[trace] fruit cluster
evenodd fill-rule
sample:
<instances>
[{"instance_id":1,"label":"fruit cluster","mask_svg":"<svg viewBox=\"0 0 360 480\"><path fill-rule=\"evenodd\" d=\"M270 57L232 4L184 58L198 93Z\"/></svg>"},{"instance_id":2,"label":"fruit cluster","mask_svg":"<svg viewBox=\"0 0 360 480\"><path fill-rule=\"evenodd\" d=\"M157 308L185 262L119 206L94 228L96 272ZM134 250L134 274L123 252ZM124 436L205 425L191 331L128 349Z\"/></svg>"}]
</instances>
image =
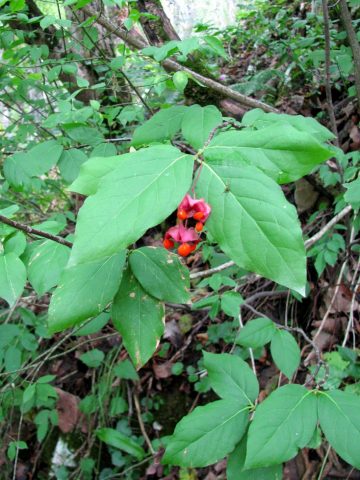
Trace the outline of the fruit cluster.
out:
<instances>
[{"instance_id":1,"label":"fruit cluster","mask_svg":"<svg viewBox=\"0 0 360 480\"><path fill-rule=\"evenodd\" d=\"M204 225L211 212L211 207L202 199L196 199L187 194L178 207L177 214L178 222L176 226L169 228L164 237L163 246L167 249L171 249L175 247L175 243L178 243L177 251L179 255L186 257L193 251L195 250L197 245L200 241L200 235L204 227Z\"/></svg>"}]
</instances>

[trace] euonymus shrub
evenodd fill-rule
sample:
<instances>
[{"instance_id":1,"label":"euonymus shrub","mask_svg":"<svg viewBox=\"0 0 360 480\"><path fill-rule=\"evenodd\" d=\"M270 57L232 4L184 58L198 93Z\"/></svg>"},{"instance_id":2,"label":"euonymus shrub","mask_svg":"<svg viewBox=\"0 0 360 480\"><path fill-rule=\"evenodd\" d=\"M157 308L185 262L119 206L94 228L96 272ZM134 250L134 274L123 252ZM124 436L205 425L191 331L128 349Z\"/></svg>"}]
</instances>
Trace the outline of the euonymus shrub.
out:
<instances>
[{"instance_id":1,"label":"euonymus shrub","mask_svg":"<svg viewBox=\"0 0 360 480\"><path fill-rule=\"evenodd\" d=\"M224 118L214 106L194 107L176 106L162 110L134 131L131 152L117 156L97 156L85 161L76 154L77 150L64 151L59 139L46 142L24 154L10 156L5 162L4 175L13 188L36 185L39 176L58 163L60 170L68 173L69 161L74 159L79 173L68 190L88 196L78 214L72 250L49 240L35 245L25 265L20 257L25 247L21 236L0 257L0 295L13 305L23 290L27 277L39 296L53 289L48 318L49 328L52 333L67 329L99 314L111 303L111 316L135 365L139 368L153 355L164 329L164 302L189 303L189 274L177 255L162 248L145 247L127 250L149 229L161 223L174 211L191 189L211 206L211 214L205 223L209 237L237 265L251 272L255 272L303 295L306 282L306 257L302 233L295 208L286 199L279 184L292 182L311 172L315 167L332 156L333 150L326 142L334 136L312 118L273 114L255 110L246 114L238 128L222 128ZM281 464L296 455L299 448L316 445L320 437L319 425L324 435L341 457L355 467L360 467L360 405L356 396L336 390L327 392L290 384L278 389L256 408L259 387L255 376L246 363L234 356L205 354L205 363L212 388L222 399L196 409L179 423L167 446L164 461L170 464L201 467L212 463L229 454L228 478L281 478ZM238 341L241 345L254 348L270 342L273 359L281 371L290 379L300 363L300 351L294 339L287 331L278 329L272 322L263 319L251 322L241 331ZM184 153L170 143L180 135L195 154ZM39 150L47 151L47 162L39 163Z\"/></svg>"}]
</instances>

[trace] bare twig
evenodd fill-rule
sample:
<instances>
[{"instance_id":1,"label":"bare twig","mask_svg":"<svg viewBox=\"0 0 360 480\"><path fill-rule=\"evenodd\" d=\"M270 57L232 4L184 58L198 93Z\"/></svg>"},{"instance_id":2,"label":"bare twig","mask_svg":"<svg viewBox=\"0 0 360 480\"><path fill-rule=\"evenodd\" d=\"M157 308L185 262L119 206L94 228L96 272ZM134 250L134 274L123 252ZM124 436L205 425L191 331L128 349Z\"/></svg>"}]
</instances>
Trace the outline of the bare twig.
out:
<instances>
[{"instance_id":1,"label":"bare twig","mask_svg":"<svg viewBox=\"0 0 360 480\"><path fill-rule=\"evenodd\" d=\"M343 341L342 346L345 347L350 333L351 332L349 331L354 329L354 307L356 298L357 290L360 284L360 274L358 277L358 274L360 266L360 259L359 257L355 271L353 278L354 278L354 282L351 302L350 307L349 319ZM355 342L355 335L353 332L354 336L354 344ZM354 347L355 349L355 344Z\"/></svg>"},{"instance_id":2,"label":"bare twig","mask_svg":"<svg viewBox=\"0 0 360 480\"><path fill-rule=\"evenodd\" d=\"M322 0L323 15L324 23L325 45L325 86L327 101L327 107L331 125L331 129L336 137L335 142L337 147L339 147L338 133L331 92L331 74L330 70L331 66L330 49L331 51L330 36L330 26L328 6L328 0Z\"/></svg>"},{"instance_id":3,"label":"bare twig","mask_svg":"<svg viewBox=\"0 0 360 480\"><path fill-rule=\"evenodd\" d=\"M340 9L340 13L341 19L347 33L348 38L349 42L352 52L354 60L354 70L355 84L357 96L358 106L358 111L360 111L360 46L354 27L353 27L351 15L346 0L339 0Z\"/></svg>"},{"instance_id":4,"label":"bare twig","mask_svg":"<svg viewBox=\"0 0 360 480\"><path fill-rule=\"evenodd\" d=\"M351 212L352 208L351 206L347 206L336 215L321 229L316 234L306 241L305 240L305 245L306 249L308 249L324 236L326 233L342 219L348 214Z\"/></svg>"},{"instance_id":5,"label":"bare twig","mask_svg":"<svg viewBox=\"0 0 360 480\"><path fill-rule=\"evenodd\" d=\"M154 455L155 451L147 434L141 415L141 411L139 399L137 394L134 391L133 397L138 420L141 431L146 443L152 455Z\"/></svg>"},{"instance_id":6,"label":"bare twig","mask_svg":"<svg viewBox=\"0 0 360 480\"><path fill-rule=\"evenodd\" d=\"M6 224L26 233L30 235L35 235L43 237L54 241L63 245L67 246L71 248L73 244L62 237L61 237L42 231L33 228L29 226L12 220L0 214L0 222Z\"/></svg>"}]
</instances>

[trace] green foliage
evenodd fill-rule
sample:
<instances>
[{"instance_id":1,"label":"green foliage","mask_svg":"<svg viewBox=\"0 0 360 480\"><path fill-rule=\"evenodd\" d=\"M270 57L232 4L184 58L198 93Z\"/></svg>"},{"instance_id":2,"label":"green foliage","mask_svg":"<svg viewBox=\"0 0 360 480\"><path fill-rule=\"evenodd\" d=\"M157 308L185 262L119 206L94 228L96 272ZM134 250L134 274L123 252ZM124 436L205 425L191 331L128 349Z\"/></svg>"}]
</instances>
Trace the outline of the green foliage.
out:
<instances>
[{"instance_id":1,"label":"green foliage","mask_svg":"<svg viewBox=\"0 0 360 480\"><path fill-rule=\"evenodd\" d=\"M293 336L288 332L284 330L277 330L274 334L271 340L271 346L270 344L271 353L275 363L282 372L290 379L294 373L299 366L301 357L300 350Z\"/></svg>"},{"instance_id":2,"label":"green foliage","mask_svg":"<svg viewBox=\"0 0 360 480\"><path fill-rule=\"evenodd\" d=\"M209 465L216 462L233 450L236 444L241 438L244 433L248 420L249 407L238 400L229 398L213 402L203 407L197 407L191 414L184 418L178 423L173 436L167 446L162 462L182 466L194 466L201 467ZM219 438L223 439L219 444Z\"/></svg>"},{"instance_id":3,"label":"green foliage","mask_svg":"<svg viewBox=\"0 0 360 480\"><path fill-rule=\"evenodd\" d=\"M122 450L132 455L139 460L140 460L144 457L145 453L141 446L133 440L119 431L109 428L104 428L97 430L96 434L100 440L109 445L120 450Z\"/></svg>"},{"instance_id":4,"label":"green foliage","mask_svg":"<svg viewBox=\"0 0 360 480\"><path fill-rule=\"evenodd\" d=\"M135 250L130 256L129 262L132 271L136 278L143 288L146 291L159 300L176 303L187 303L189 300L189 291L190 286L188 270L181 264L178 256L169 252L162 248L143 247Z\"/></svg>"},{"instance_id":5,"label":"green foliage","mask_svg":"<svg viewBox=\"0 0 360 480\"><path fill-rule=\"evenodd\" d=\"M207 224L208 230L224 252L240 266L246 269L257 273L304 294L305 278L305 254L300 227L294 207L288 203L281 190L273 180L254 167L239 164L235 159L228 159L226 163L218 162L204 163L197 187L198 196L203 196L212 206L212 213ZM260 202L262 207L258 208Z\"/></svg>"},{"instance_id":6,"label":"green foliage","mask_svg":"<svg viewBox=\"0 0 360 480\"><path fill-rule=\"evenodd\" d=\"M20 259L12 252L4 255L0 255L0 296L8 302L10 306L13 306L18 298L22 294L26 280L26 268Z\"/></svg>"},{"instance_id":7,"label":"green foliage","mask_svg":"<svg viewBox=\"0 0 360 480\"><path fill-rule=\"evenodd\" d=\"M305 11L302 18L283 0L277 5L256 0L238 16L243 21L221 33L202 24L198 36L147 47L137 54L121 43L111 44L111 36L97 28L98 16L77 23L77 11L91 3L87 0L68 0L64 6L44 2L0 1L1 214L25 225L16 227L0 223L0 421L9 420L2 447L10 461L21 461L22 451L29 446L10 432L23 431L26 424L33 424L33 442L45 442L59 422L56 404L66 375L41 375L50 362L54 372L63 370L52 360L70 356L70 366L79 359L80 374L87 369L79 409L89 421L88 445L104 442L108 451L105 468L92 458L83 458L71 474L88 479L139 476L132 468L138 462L147 461L143 437L134 435L131 390L134 388L134 406L147 431L161 431L162 395L152 394L140 400L140 413L137 396L144 384L139 369L182 383L180 391L190 390L200 395L200 403L216 394L221 399L198 407L177 424L173 436L155 439L153 449L166 447L163 476L171 475L168 465L182 466L178 476L188 478L194 473L186 468L204 467L228 456L227 476L230 479L278 479L282 477L282 463L293 458L301 448L319 448L323 436L343 460L358 469L360 456L359 371L358 351L344 348L322 354L324 363L308 367L315 383L314 390L290 383L267 393L268 397L258 404L259 382L246 360L262 364L269 350L276 366L290 381L297 381L301 349L291 332L294 330L265 318L247 319L243 328L242 312L248 305L242 287L245 274L255 273L304 296L306 287L306 252L296 208L292 204L293 185L280 186L314 174L329 189L326 199L335 197L335 213L347 205L359 210L359 152L344 153L329 144L335 136L314 118L299 115L265 113L257 108L244 114L240 122L223 116L215 105L206 105L207 88L195 81L188 69L170 73L144 55L159 61L172 57L214 78L237 67L239 52L248 70L234 89L249 95L256 94L272 105L280 105L281 94L293 99L292 86L300 85L304 103L322 118L321 106L316 110L318 79L322 78L325 59L322 18ZM160 248L160 236L174 219L176 210L186 193L203 198L212 208L196 250L187 259ZM358 254L359 220L353 220L350 246L345 240L343 219L310 248L308 259L319 275ZM330 31L333 97L343 97L342 87L354 94L351 51L335 21ZM130 8L123 25L128 31L142 19L158 19L121 0L106 0L106 13L112 12L111 8ZM320 228L326 206L320 205L310 219L301 217L307 236ZM198 282L196 272L208 263L210 269L232 260L235 264ZM187 304L179 315L175 312L166 329L166 342L160 344L165 322L165 301L173 310ZM56 237L44 240L29 227L74 242L71 249ZM70 473L64 466L55 475L65 479ZM195 334L192 355L183 354ZM199 350L232 351L219 354L207 352L200 359ZM184 222L185 228L194 228L193 218ZM185 341L178 355L178 336ZM12 429L21 418L22 430ZM313 285L312 269L309 270L309 285ZM192 263L196 275L188 275ZM356 274L350 288L356 290ZM63 335L61 333L75 326L78 328ZM194 87L200 95L190 97Z\"/></svg>"},{"instance_id":8,"label":"green foliage","mask_svg":"<svg viewBox=\"0 0 360 480\"><path fill-rule=\"evenodd\" d=\"M68 266L64 269L57 288L52 297L49 309L49 329L53 332L59 331L77 324L102 312L103 310L113 298L120 284L122 276L122 270L125 260L125 252L123 251L96 261L92 261L73 266Z\"/></svg>"},{"instance_id":9,"label":"green foliage","mask_svg":"<svg viewBox=\"0 0 360 480\"><path fill-rule=\"evenodd\" d=\"M212 388L219 396L225 399L230 398L237 399L241 402L252 404L256 399L259 393L259 388L257 380L254 374L248 365L241 358L227 354L218 355L204 352L204 365L208 372L209 381Z\"/></svg>"},{"instance_id":10,"label":"green foliage","mask_svg":"<svg viewBox=\"0 0 360 480\"><path fill-rule=\"evenodd\" d=\"M315 395L300 385L286 385L273 392L264 402L257 407L254 419L249 428L245 468L265 467L282 463L294 457L297 453L299 448L303 448L310 440L315 430L317 419L317 401Z\"/></svg>"},{"instance_id":11,"label":"green foliage","mask_svg":"<svg viewBox=\"0 0 360 480\"><path fill-rule=\"evenodd\" d=\"M131 357L134 364L139 367L145 364L156 350L160 338L164 330L164 312L163 305L145 291L132 273L129 268L124 274L118 293L116 294L112 308L112 319L115 326L122 336L124 344Z\"/></svg>"}]
</instances>

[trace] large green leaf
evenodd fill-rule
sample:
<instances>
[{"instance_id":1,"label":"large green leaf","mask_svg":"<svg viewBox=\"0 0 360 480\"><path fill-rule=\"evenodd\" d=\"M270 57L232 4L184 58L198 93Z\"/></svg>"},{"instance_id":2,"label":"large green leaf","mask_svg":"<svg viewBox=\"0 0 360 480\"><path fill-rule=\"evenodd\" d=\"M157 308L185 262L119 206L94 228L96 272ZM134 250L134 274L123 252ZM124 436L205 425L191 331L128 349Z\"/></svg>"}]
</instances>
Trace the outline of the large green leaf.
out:
<instances>
[{"instance_id":1,"label":"large green leaf","mask_svg":"<svg viewBox=\"0 0 360 480\"><path fill-rule=\"evenodd\" d=\"M80 149L71 149L63 151L63 152L59 160L58 165L61 174L64 180L69 183L73 182L78 175L82 164L87 161L87 157L84 152Z\"/></svg>"},{"instance_id":2,"label":"large green leaf","mask_svg":"<svg viewBox=\"0 0 360 480\"><path fill-rule=\"evenodd\" d=\"M245 470L244 469L246 454L246 450L247 436L244 436L233 452L229 455L227 463L227 480L282 480L282 465L276 465L268 467Z\"/></svg>"},{"instance_id":3,"label":"large green leaf","mask_svg":"<svg viewBox=\"0 0 360 480\"><path fill-rule=\"evenodd\" d=\"M241 166L251 165L260 169L278 183L286 183L294 181L311 172L314 167L332 156L332 151L318 142L313 136L308 133L299 131L290 125L275 125L259 130L232 131L221 133L215 137L205 151L205 159L209 162L221 163L227 165L228 161L236 161Z\"/></svg>"},{"instance_id":4,"label":"large green leaf","mask_svg":"<svg viewBox=\"0 0 360 480\"><path fill-rule=\"evenodd\" d=\"M32 148L28 152L22 153L17 153L7 158L4 163L4 175L9 182L16 187L27 187L31 186L32 178L37 177L45 173L56 164L62 154L63 148L56 140L50 140L39 144Z\"/></svg>"},{"instance_id":5,"label":"large green leaf","mask_svg":"<svg viewBox=\"0 0 360 480\"><path fill-rule=\"evenodd\" d=\"M67 247L51 240L46 240L33 250L28 265L28 274L29 280L38 295L42 295L58 284L62 272L66 265L71 250Z\"/></svg>"},{"instance_id":6,"label":"large green leaf","mask_svg":"<svg viewBox=\"0 0 360 480\"><path fill-rule=\"evenodd\" d=\"M293 336L288 332L284 330L277 330L272 338L270 346L271 354L275 363L280 370L282 372L290 379L299 366L301 358L301 354L300 349Z\"/></svg>"},{"instance_id":7,"label":"large green leaf","mask_svg":"<svg viewBox=\"0 0 360 480\"><path fill-rule=\"evenodd\" d=\"M335 138L335 135L329 130L313 118L311 117L305 117L301 115L291 115L285 114L267 113L260 109L255 109L246 113L242 119L242 124L246 126L253 126L257 129L265 128L275 124L280 125L290 125L301 132L306 132L314 136L319 141L326 141Z\"/></svg>"},{"instance_id":8,"label":"large green leaf","mask_svg":"<svg viewBox=\"0 0 360 480\"><path fill-rule=\"evenodd\" d=\"M207 370L211 388L222 398L228 398L237 399L241 402L250 404L255 401L259 393L259 386L256 377L247 363L239 357L228 354L215 354L204 352L204 365Z\"/></svg>"},{"instance_id":9,"label":"large green leaf","mask_svg":"<svg viewBox=\"0 0 360 480\"><path fill-rule=\"evenodd\" d=\"M197 105L193 105L187 109L183 117L181 127L184 138L190 145L196 149L203 147L211 132L214 128L222 123L222 116L219 110L215 106L211 105L204 107Z\"/></svg>"},{"instance_id":10,"label":"large green leaf","mask_svg":"<svg viewBox=\"0 0 360 480\"><path fill-rule=\"evenodd\" d=\"M245 326L241 329L237 338L236 343L246 347L257 348L262 346L271 341L272 338L276 331L276 327L274 323L270 319L266 318L257 318L247 322Z\"/></svg>"},{"instance_id":11,"label":"large green leaf","mask_svg":"<svg viewBox=\"0 0 360 480\"><path fill-rule=\"evenodd\" d=\"M121 334L125 346L134 364L139 367L145 364L154 353L159 343L160 338L164 331L164 309L163 304L149 295L142 287L128 268L124 274L119 290L114 299L112 310L112 319L116 328Z\"/></svg>"},{"instance_id":12,"label":"large green leaf","mask_svg":"<svg viewBox=\"0 0 360 480\"><path fill-rule=\"evenodd\" d=\"M172 139L176 133L180 130L182 119L187 107L175 105L169 108L161 110L155 114L146 122L136 129L132 141L133 146L145 145L156 142L160 142Z\"/></svg>"},{"instance_id":13,"label":"large green leaf","mask_svg":"<svg viewBox=\"0 0 360 480\"><path fill-rule=\"evenodd\" d=\"M353 394L337 390L326 392L321 392L318 397L318 413L321 428L330 444L334 449L343 459L354 467L360 470L360 397Z\"/></svg>"},{"instance_id":14,"label":"large green leaf","mask_svg":"<svg viewBox=\"0 0 360 480\"><path fill-rule=\"evenodd\" d=\"M99 439L105 443L113 447L121 450L133 456L140 460L146 455L142 447L130 437L121 432L111 428L102 428L97 430L96 429L96 434Z\"/></svg>"},{"instance_id":15,"label":"large green leaf","mask_svg":"<svg viewBox=\"0 0 360 480\"><path fill-rule=\"evenodd\" d=\"M79 193L85 195L91 195L96 193L99 184L104 177L118 167L121 161L127 159L132 160L135 162L140 152L136 152L132 153L126 154L120 156L98 157L92 157L82 165L78 176L72 184L68 188L70 191Z\"/></svg>"},{"instance_id":16,"label":"large green leaf","mask_svg":"<svg viewBox=\"0 0 360 480\"><path fill-rule=\"evenodd\" d=\"M66 267L61 276L59 284L54 293L51 299L49 310L49 329L52 333L60 331L75 325L90 317L98 315L108 304L112 300L118 289L122 276L122 271L126 255L126 251L122 252L106 257L100 260L94 260L78 265Z\"/></svg>"},{"instance_id":17,"label":"large green leaf","mask_svg":"<svg viewBox=\"0 0 360 480\"><path fill-rule=\"evenodd\" d=\"M256 408L255 415L249 429L245 468L255 468L281 464L294 457L300 448L304 447L311 439L317 424L317 401L315 395L304 387L299 385L291 384L278 389Z\"/></svg>"},{"instance_id":18,"label":"large green leaf","mask_svg":"<svg viewBox=\"0 0 360 480\"><path fill-rule=\"evenodd\" d=\"M288 203L281 189L277 184L258 169L239 164L236 160L229 160L224 164L219 165L203 163L202 169L197 186L198 195L204 197L211 206L212 212L206 224L208 229L223 251L241 267L259 274L304 294L306 277L306 259L302 233L295 209L292 205Z\"/></svg>"},{"instance_id":19,"label":"large green leaf","mask_svg":"<svg viewBox=\"0 0 360 480\"><path fill-rule=\"evenodd\" d=\"M158 224L174 211L190 187L193 167L193 157L182 153L174 147L168 146L156 146L142 151L142 155L134 162L133 158L128 157L121 161L118 167L103 178L98 187L96 194L88 198L79 212L78 220L75 233L75 239L69 262L72 265L112 255L135 241L143 235L147 229Z\"/></svg>"},{"instance_id":20,"label":"large green leaf","mask_svg":"<svg viewBox=\"0 0 360 480\"><path fill-rule=\"evenodd\" d=\"M231 452L242 437L247 427L249 407L236 400L230 399L226 399L213 402L205 406L198 407L191 413L185 417L178 423L172 436L167 446L165 454L163 458L163 463L177 465L185 467L203 467L215 463Z\"/></svg>"},{"instance_id":21,"label":"large green leaf","mask_svg":"<svg viewBox=\"0 0 360 480\"><path fill-rule=\"evenodd\" d=\"M177 255L169 252L163 248L143 247L133 251L130 256L129 262L132 270L135 276L145 290L154 297L160 300L176 303L187 303L190 298L189 293L190 283L188 270L180 261Z\"/></svg>"},{"instance_id":22,"label":"large green leaf","mask_svg":"<svg viewBox=\"0 0 360 480\"><path fill-rule=\"evenodd\" d=\"M4 299L9 303L10 307L14 305L19 296L22 294L26 281L26 270L23 262L13 253L11 252L4 255L0 255L0 298Z\"/></svg>"}]
</instances>

